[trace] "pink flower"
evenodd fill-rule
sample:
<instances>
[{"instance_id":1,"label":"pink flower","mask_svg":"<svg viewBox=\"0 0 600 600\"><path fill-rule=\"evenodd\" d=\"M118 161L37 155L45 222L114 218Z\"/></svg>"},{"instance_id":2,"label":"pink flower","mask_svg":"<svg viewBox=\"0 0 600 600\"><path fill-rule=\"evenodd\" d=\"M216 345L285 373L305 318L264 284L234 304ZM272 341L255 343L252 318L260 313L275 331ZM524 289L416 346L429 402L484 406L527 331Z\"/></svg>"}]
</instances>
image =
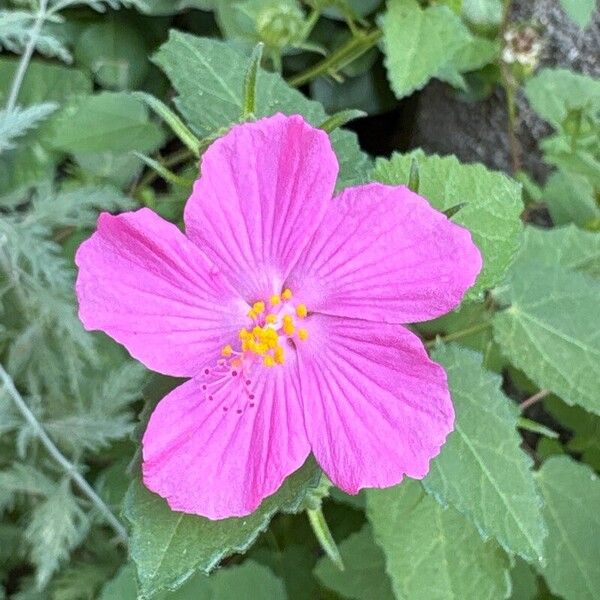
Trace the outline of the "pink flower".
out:
<instances>
[{"instance_id":1,"label":"pink flower","mask_svg":"<svg viewBox=\"0 0 600 600\"><path fill-rule=\"evenodd\" d=\"M336 486L354 495L360 488L394 486L405 476L422 479L453 426L454 415L444 370L429 359L420 339L400 324L432 319L456 307L481 270L481 257L467 230L455 224L405 187L374 183L350 188L331 199L339 167L326 133L307 124L300 116L277 115L234 127L205 152L199 178L185 209L186 235L147 208L115 216L100 214L96 233L77 250L79 315L87 329L105 331L148 367L164 374L191 378L157 404L143 438L143 477L146 487L164 497L172 509L216 519L249 514L312 454Z\"/></svg>"}]
</instances>

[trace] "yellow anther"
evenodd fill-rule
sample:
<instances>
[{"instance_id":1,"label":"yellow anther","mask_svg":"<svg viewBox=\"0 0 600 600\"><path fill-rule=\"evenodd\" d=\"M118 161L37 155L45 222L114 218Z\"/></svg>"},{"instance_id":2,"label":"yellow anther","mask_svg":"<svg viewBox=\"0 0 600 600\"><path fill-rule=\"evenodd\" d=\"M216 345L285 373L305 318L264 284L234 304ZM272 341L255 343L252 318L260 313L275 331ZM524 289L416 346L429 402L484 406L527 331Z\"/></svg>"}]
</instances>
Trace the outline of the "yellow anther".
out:
<instances>
[{"instance_id":1,"label":"yellow anther","mask_svg":"<svg viewBox=\"0 0 600 600\"><path fill-rule=\"evenodd\" d=\"M277 364L284 364L285 360L284 355L284 351L283 347L279 346L277 346L274 351L274 359Z\"/></svg>"},{"instance_id":2,"label":"yellow anther","mask_svg":"<svg viewBox=\"0 0 600 600\"><path fill-rule=\"evenodd\" d=\"M225 346L224 346L221 352L222 356L227 357L231 356L233 352L233 349L231 345L227 345Z\"/></svg>"},{"instance_id":3,"label":"yellow anther","mask_svg":"<svg viewBox=\"0 0 600 600\"><path fill-rule=\"evenodd\" d=\"M278 295L272 295L270 298L270 304L274 306L280 304L281 300L281 297Z\"/></svg>"},{"instance_id":4,"label":"yellow anther","mask_svg":"<svg viewBox=\"0 0 600 600\"><path fill-rule=\"evenodd\" d=\"M308 338L309 334L307 329L305 328L300 328L298 331L298 336L301 341L306 341Z\"/></svg>"},{"instance_id":5,"label":"yellow anther","mask_svg":"<svg viewBox=\"0 0 600 600\"><path fill-rule=\"evenodd\" d=\"M263 357L263 362L264 366L268 367L272 367L276 365L274 357L270 355L267 355Z\"/></svg>"},{"instance_id":6,"label":"yellow anther","mask_svg":"<svg viewBox=\"0 0 600 600\"><path fill-rule=\"evenodd\" d=\"M239 333L239 335L240 339L244 340L249 338L250 337L250 333L246 328L242 328Z\"/></svg>"},{"instance_id":7,"label":"yellow anther","mask_svg":"<svg viewBox=\"0 0 600 600\"><path fill-rule=\"evenodd\" d=\"M257 301L259 302L254 303L252 307L252 310L258 315L264 312L265 308L265 303L261 301Z\"/></svg>"},{"instance_id":8,"label":"yellow anther","mask_svg":"<svg viewBox=\"0 0 600 600\"><path fill-rule=\"evenodd\" d=\"M298 304L296 308L296 313L299 318L305 318L307 315L307 309L306 305L302 304Z\"/></svg>"},{"instance_id":9,"label":"yellow anther","mask_svg":"<svg viewBox=\"0 0 600 600\"><path fill-rule=\"evenodd\" d=\"M273 324L276 322L277 318L277 316L273 314L267 314L265 318L265 322L269 324Z\"/></svg>"},{"instance_id":10,"label":"yellow anther","mask_svg":"<svg viewBox=\"0 0 600 600\"><path fill-rule=\"evenodd\" d=\"M282 293L282 295L281 295L284 300L290 300L292 297L293 296L292 291L288 288L286 288Z\"/></svg>"},{"instance_id":11,"label":"yellow anther","mask_svg":"<svg viewBox=\"0 0 600 600\"><path fill-rule=\"evenodd\" d=\"M249 312L248 310L247 317L248 317L252 319L255 319L257 315L253 308Z\"/></svg>"},{"instance_id":12,"label":"yellow anther","mask_svg":"<svg viewBox=\"0 0 600 600\"><path fill-rule=\"evenodd\" d=\"M293 321L293 319L291 315L285 315L283 319L283 330L286 335L293 335L295 331L295 327Z\"/></svg>"},{"instance_id":13,"label":"yellow anther","mask_svg":"<svg viewBox=\"0 0 600 600\"><path fill-rule=\"evenodd\" d=\"M231 361L231 366L235 368L238 367L239 367L242 365L242 361L240 358L236 358Z\"/></svg>"}]
</instances>

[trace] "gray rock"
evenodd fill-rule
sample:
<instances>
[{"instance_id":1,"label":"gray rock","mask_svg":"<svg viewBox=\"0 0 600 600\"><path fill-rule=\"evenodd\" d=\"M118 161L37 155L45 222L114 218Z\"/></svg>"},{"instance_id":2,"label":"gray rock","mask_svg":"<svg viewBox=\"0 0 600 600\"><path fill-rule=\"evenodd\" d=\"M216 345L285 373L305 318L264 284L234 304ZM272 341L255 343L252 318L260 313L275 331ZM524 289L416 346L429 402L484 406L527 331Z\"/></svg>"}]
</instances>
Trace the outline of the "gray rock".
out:
<instances>
[{"instance_id":1,"label":"gray rock","mask_svg":"<svg viewBox=\"0 0 600 600\"><path fill-rule=\"evenodd\" d=\"M511 172L505 95L502 89L498 89L485 101L467 103L459 99L456 92L448 86L438 81L432 81L419 95L415 126L410 139L410 147L421 147L430 153L455 154L465 162L479 161L492 168ZM542 27L544 44L540 66L565 67L600 78L600 11L596 11L593 22L583 31L565 15L558 0L516 0L510 17L513 22L534 20ZM518 137L522 151L522 167L540 181L544 180L549 170L547 165L543 162L537 145L538 141L550 132L548 125L539 119L529 108L525 99L521 95L518 99L519 116Z\"/></svg>"}]
</instances>

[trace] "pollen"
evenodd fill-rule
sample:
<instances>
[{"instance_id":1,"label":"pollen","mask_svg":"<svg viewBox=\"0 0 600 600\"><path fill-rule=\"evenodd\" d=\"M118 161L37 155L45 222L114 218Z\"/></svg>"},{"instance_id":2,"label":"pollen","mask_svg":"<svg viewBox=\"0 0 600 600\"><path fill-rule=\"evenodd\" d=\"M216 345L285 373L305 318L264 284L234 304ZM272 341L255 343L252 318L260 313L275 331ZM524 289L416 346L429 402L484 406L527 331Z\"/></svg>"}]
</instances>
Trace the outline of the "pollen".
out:
<instances>
[{"instance_id":1,"label":"pollen","mask_svg":"<svg viewBox=\"0 0 600 600\"><path fill-rule=\"evenodd\" d=\"M265 318L265 322L269 324L274 324L277 320L277 316L273 314L267 314Z\"/></svg>"},{"instance_id":2,"label":"pollen","mask_svg":"<svg viewBox=\"0 0 600 600\"><path fill-rule=\"evenodd\" d=\"M293 296L292 291L288 288L286 288L282 293L282 295L281 295L284 300L291 300Z\"/></svg>"},{"instance_id":3,"label":"pollen","mask_svg":"<svg viewBox=\"0 0 600 600\"><path fill-rule=\"evenodd\" d=\"M275 359L272 355L267 355L263 357L263 362L264 366L268 367L272 367L276 365Z\"/></svg>"},{"instance_id":4,"label":"pollen","mask_svg":"<svg viewBox=\"0 0 600 600\"><path fill-rule=\"evenodd\" d=\"M281 302L281 297L278 295L273 295L270 297L270 301L271 305L276 306L280 304Z\"/></svg>"},{"instance_id":5,"label":"pollen","mask_svg":"<svg viewBox=\"0 0 600 600\"><path fill-rule=\"evenodd\" d=\"M230 357L233 353L233 349L231 345L227 345L225 346L224 346L221 352L222 356L225 357Z\"/></svg>"},{"instance_id":6,"label":"pollen","mask_svg":"<svg viewBox=\"0 0 600 600\"><path fill-rule=\"evenodd\" d=\"M265 303L261 301L259 301L254 303L252 307L252 311L257 315L258 315L262 314L265 310Z\"/></svg>"},{"instance_id":7,"label":"pollen","mask_svg":"<svg viewBox=\"0 0 600 600\"><path fill-rule=\"evenodd\" d=\"M305 341L308 339L309 335L308 330L305 328L300 328L298 331L298 336L301 341Z\"/></svg>"},{"instance_id":8,"label":"pollen","mask_svg":"<svg viewBox=\"0 0 600 600\"><path fill-rule=\"evenodd\" d=\"M306 305L302 304L300 304L296 306L296 315L300 318L306 318L306 317L308 313Z\"/></svg>"},{"instance_id":9,"label":"pollen","mask_svg":"<svg viewBox=\"0 0 600 600\"><path fill-rule=\"evenodd\" d=\"M295 327L293 321L293 317L290 315L285 315L283 319L283 330L285 334L289 336L293 335L295 331Z\"/></svg>"}]
</instances>

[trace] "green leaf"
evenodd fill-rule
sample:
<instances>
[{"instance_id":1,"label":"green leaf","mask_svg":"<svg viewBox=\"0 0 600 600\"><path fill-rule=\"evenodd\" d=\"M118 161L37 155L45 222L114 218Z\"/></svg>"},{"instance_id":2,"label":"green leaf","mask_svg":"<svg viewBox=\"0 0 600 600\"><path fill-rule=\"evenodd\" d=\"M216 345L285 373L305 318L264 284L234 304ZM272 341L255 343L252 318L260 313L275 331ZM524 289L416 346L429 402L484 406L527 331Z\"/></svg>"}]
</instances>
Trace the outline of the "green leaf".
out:
<instances>
[{"instance_id":1,"label":"green leaf","mask_svg":"<svg viewBox=\"0 0 600 600\"><path fill-rule=\"evenodd\" d=\"M537 564L538 571L543 575L552 592L568 600L596 600L600 589L600 520L597 508L600 504L600 485L594 472L588 467L577 463L566 457L554 457L547 460L537 474L537 479L545 501L545 515L548 523L549 533L546 552L546 562Z\"/></svg>"},{"instance_id":2,"label":"green leaf","mask_svg":"<svg viewBox=\"0 0 600 600\"><path fill-rule=\"evenodd\" d=\"M581 272L595 278L600 278L600 234L584 231L572 225L549 229L543 229L531 226L525 228L523 243L518 255L517 262L532 260L538 261L547 266L561 266L567 269Z\"/></svg>"},{"instance_id":3,"label":"green leaf","mask_svg":"<svg viewBox=\"0 0 600 600\"><path fill-rule=\"evenodd\" d=\"M543 195L554 224L561 225L568 223L573 223L583 227L594 220L600 217L600 208L596 202L593 186L584 175L558 170L551 174L544 188Z\"/></svg>"},{"instance_id":4,"label":"green leaf","mask_svg":"<svg viewBox=\"0 0 600 600\"><path fill-rule=\"evenodd\" d=\"M238 600L247 596L251 591L253 600L286 600L285 590L281 580L274 575L268 568L249 560L242 564L219 570L209 577L203 574L198 574L191 578L176 591L168 593L160 593L156 596L157 600ZM112 580L105 585L100 596L99 600L138 600L138 593L134 565L126 564Z\"/></svg>"},{"instance_id":5,"label":"green leaf","mask_svg":"<svg viewBox=\"0 0 600 600\"><path fill-rule=\"evenodd\" d=\"M511 571L512 589L511 600L535 600L538 596L537 576L532 570L531 566L521 559L517 559Z\"/></svg>"},{"instance_id":6,"label":"green leaf","mask_svg":"<svg viewBox=\"0 0 600 600\"><path fill-rule=\"evenodd\" d=\"M125 93L104 92L98 95L86 96L75 101L62 112L56 126L56 131L53 142L55 148L71 153L124 152L135 150L141 152L154 150L162 143L163 137L161 130L156 124L150 121L147 109L141 101Z\"/></svg>"},{"instance_id":7,"label":"green leaf","mask_svg":"<svg viewBox=\"0 0 600 600\"><path fill-rule=\"evenodd\" d=\"M476 28L486 30L491 30L495 29L501 24L502 18L502 0L462 0L462 15L465 20Z\"/></svg>"},{"instance_id":8,"label":"green leaf","mask_svg":"<svg viewBox=\"0 0 600 600\"><path fill-rule=\"evenodd\" d=\"M214 135L240 120L242 113L244 80L250 63L250 58L239 53L225 43L212 39L198 37L171 30L169 40L159 50L153 59L166 73L179 95L174 102L191 127L203 137ZM288 86L279 75L258 69L256 88L256 116L260 117L279 112L290 114L301 114L315 126L319 126L327 116L321 105L309 100L298 91ZM330 135L340 163L339 188L365 181L371 165L369 159L359 148L355 134L345 130L337 130Z\"/></svg>"},{"instance_id":9,"label":"green leaf","mask_svg":"<svg viewBox=\"0 0 600 600\"><path fill-rule=\"evenodd\" d=\"M142 13L155 16L172 15L190 9L198 9L206 11L213 10L220 0L128 0L131 5Z\"/></svg>"},{"instance_id":10,"label":"green leaf","mask_svg":"<svg viewBox=\"0 0 600 600\"><path fill-rule=\"evenodd\" d=\"M385 571L385 558L381 549L375 544L370 525L365 525L360 531L351 535L338 546L346 569L342 572L327 556L320 559L314 571L317 578L328 588L347 598L352 598L356 600L391 600L395 599L390 581Z\"/></svg>"},{"instance_id":11,"label":"green leaf","mask_svg":"<svg viewBox=\"0 0 600 600\"><path fill-rule=\"evenodd\" d=\"M141 31L128 20L122 19L113 14L85 28L78 40L75 49L75 57L78 62L90 70L99 84L104 87L119 90L133 89L142 83L148 72L150 65L147 56L144 37Z\"/></svg>"},{"instance_id":12,"label":"green leaf","mask_svg":"<svg viewBox=\"0 0 600 600\"><path fill-rule=\"evenodd\" d=\"M539 388L553 391L569 404L578 404L590 411L600 414L600 397L598 393L598 382L600 378L600 339L597 328L589 325L597 322L600 285L584 275L561 268L547 266L531 258L518 261L512 269L506 285L498 298L511 305L496 314L493 320L494 336L505 354L517 368L521 369Z\"/></svg>"},{"instance_id":13,"label":"green leaf","mask_svg":"<svg viewBox=\"0 0 600 600\"><path fill-rule=\"evenodd\" d=\"M479 164L462 165L455 157L426 156L422 151L418 150L406 155L394 154L391 159L377 159L372 178L385 183L396 184L407 184L412 158L418 159L420 182L419 192L437 209L443 211L462 203L467 203L451 220L469 229L484 258L483 269L475 285L467 294L467 298L474 298L484 290L492 287L501 281L517 249L522 225L520 218L522 207L520 186L503 174L491 171Z\"/></svg>"},{"instance_id":14,"label":"green leaf","mask_svg":"<svg viewBox=\"0 0 600 600\"><path fill-rule=\"evenodd\" d=\"M273 515L279 510L288 511L297 510L307 490L317 484L318 470L312 460L299 470L288 478L278 492L264 500L259 509L247 517L214 521L204 518L171 511L163 499L149 491L137 480L132 483L125 500L124 512L132 527L130 553L137 567L142 597L150 597L162 590L174 590L197 571L210 572L222 558L235 552L242 552L249 548L256 538L267 526Z\"/></svg>"},{"instance_id":15,"label":"green leaf","mask_svg":"<svg viewBox=\"0 0 600 600\"><path fill-rule=\"evenodd\" d=\"M600 110L600 80L565 69L546 69L540 71L525 84L524 91L534 111L551 124L558 129L567 117L570 110L581 108L587 108L593 115Z\"/></svg>"},{"instance_id":16,"label":"green leaf","mask_svg":"<svg viewBox=\"0 0 600 600\"><path fill-rule=\"evenodd\" d=\"M17 194L25 187L38 183L52 176L54 167L61 157L51 146L49 142L53 136L53 123L60 117L58 112L44 121L34 132L23 137L16 149L3 152L0 158L0 196L13 192ZM86 74L79 70L33 60L27 69L17 101L19 105L26 106L36 105L50 102L60 105L73 96L91 92L92 82ZM19 61L9 59L0 59L0 104L4 104Z\"/></svg>"},{"instance_id":17,"label":"green leaf","mask_svg":"<svg viewBox=\"0 0 600 600\"><path fill-rule=\"evenodd\" d=\"M442 74L452 66L455 53L470 41L471 37L468 30L457 15L446 6L433 6L422 10L417 0L387 0L387 10L382 19L383 47L386 57L385 62L391 87L398 99L409 95L414 91L421 89L429 80Z\"/></svg>"},{"instance_id":18,"label":"green leaf","mask_svg":"<svg viewBox=\"0 0 600 600\"><path fill-rule=\"evenodd\" d=\"M450 435L439 456L432 462L429 475L422 481L425 489L444 505L449 504L470 519L484 537L493 536L508 551L531 561L541 557L545 530L541 514L541 501L535 487L531 470L532 462L520 448L521 439L517 432L517 414L511 402L501 391L502 377L482 369L482 355L456 346L448 346L435 349L432 358L443 365L446 370L456 415L454 432Z\"/></svg>"},{"instance_id":19,"label":"green leaf","mask_svg":"<svg viewBox=\"0 0 600 600\"><path fill-rule=\"evenodd\" d=\"M568 406L555 397L549 397L544 403L544 409L566 428L572 432L572 436L566 445L569 450L581 456L581 460L600 472L600 417L591 414L577 406Z\"/></svg>"},{"instance_id":20,"label":"green leaf","mask_svg":"<svg viewBox=\"0 0 600 600\"><path fill-rule=\"evenodd\" d=\"M562 7L569 17L579 25L579 27L583 29L587 27L591 22L594 12L597 8L596 0L560 0Z\"/></svg>"},{"instance_id":21,"label":"green leaf","mask_svg":"<svg viewBox=\"0 0 600 600\"><path fill-rule=\"evenodd\" d=\"M382 490L367 490L368 516L373 528L375 539L385 554L387 571L392 581L392 586L397 598L401 600L452 600L472 598L479 600L495 600L508 597L510 587L508 575L509 559L494 540L483 541L476 529L459 513L451 508L444 509L431 497L426 494L418 482L406 479L398 486Z\"/></svg>"}]
</instances>

